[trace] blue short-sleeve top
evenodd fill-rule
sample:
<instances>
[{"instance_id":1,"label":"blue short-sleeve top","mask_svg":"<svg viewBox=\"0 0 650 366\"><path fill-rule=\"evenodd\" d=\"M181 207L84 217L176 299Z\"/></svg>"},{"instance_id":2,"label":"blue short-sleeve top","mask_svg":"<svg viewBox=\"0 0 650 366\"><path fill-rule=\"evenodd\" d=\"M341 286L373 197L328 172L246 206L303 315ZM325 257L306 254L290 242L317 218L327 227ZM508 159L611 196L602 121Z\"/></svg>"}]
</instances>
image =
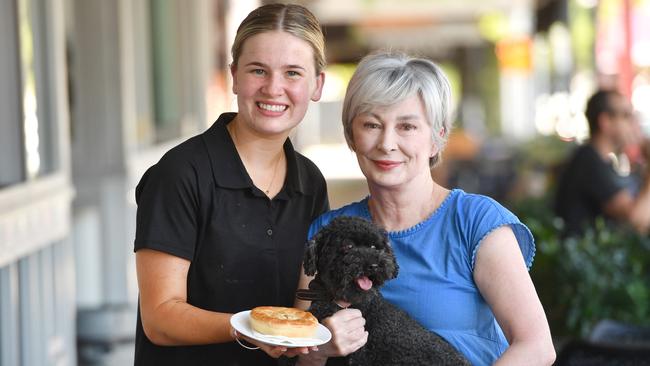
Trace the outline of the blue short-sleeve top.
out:
<instances>
[{"instance_id":1,"label":"blue short-sleeve top","mask_svg":"<svg viewBox=\"0 0 650 366\"><path fill-rule=\"evenodd\" d=\"M483 239L496 228L507 225L512 229L517 240L527 267L531 266L535 252L534 240L528 228L511 212L489 197L466 193L459 189L453 189L438 209L423 221L408 229L388 233L399 267L398 277L386 283L381 290L386 299L404 310L426 328L442 336L468 358L475 365L490 365L507 349L508 343L489 306L481 295L473 278L473 273L476 253ZM323 214L312 223L309 232L309 238L335 217L343 215L371 218L368 207L368 197L362 200Z\"/></svg>"}]
</instances>

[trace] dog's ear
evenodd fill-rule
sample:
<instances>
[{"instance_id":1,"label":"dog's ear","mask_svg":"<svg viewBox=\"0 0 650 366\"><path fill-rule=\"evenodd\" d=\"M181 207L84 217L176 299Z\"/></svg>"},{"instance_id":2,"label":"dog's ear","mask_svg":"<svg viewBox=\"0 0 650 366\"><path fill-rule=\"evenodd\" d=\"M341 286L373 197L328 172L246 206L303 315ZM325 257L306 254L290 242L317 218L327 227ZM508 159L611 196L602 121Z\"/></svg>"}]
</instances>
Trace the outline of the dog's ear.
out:
<instances>
[{"instance_id":1,"label":"dog's ear","mask_svg":"<svg viewBox=\"0 0 650 366\"><path fill-rule=\"evenodd\" d=\"M389 253L392 260L393 269L391 278L395 278L398 276L399 268L398 264L397 263L396 258L392 249L392 247L388 238L389 237L384 236L384 247L386 252Z\"/></svg>"},{"instance_id":2,"label":"dog's ear","mask_svg":"<svg viewBox=\"0 0 650 366\"><path fill-rule=\"evenodd\" d=\"M312 276L316 273L317 269L317 244L316 240L312 239L308 241L305 253L303 262L304 270L306 275Z\"/></svg>"},{"instance_id":3,"label":"dog's ear","mask_svg":"<svg viewBox=\"0 0 650 366\"><path fill-rule=\"evenodd\" d=\"M394 269L392 278L396 278L398 276L399 270L399 266L396 261L396 258L393 256Z\"/></svg>"}]
</instances>

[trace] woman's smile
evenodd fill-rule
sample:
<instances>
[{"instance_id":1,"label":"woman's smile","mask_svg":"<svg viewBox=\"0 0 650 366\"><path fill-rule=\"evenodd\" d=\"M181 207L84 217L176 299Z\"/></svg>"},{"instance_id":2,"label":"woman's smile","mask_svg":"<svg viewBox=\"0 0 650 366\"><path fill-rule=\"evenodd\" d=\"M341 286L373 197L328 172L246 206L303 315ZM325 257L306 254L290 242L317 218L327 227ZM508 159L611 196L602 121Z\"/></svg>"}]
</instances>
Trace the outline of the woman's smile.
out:
<instances>
[{"instance_id":1,"label":"woman's smile","mask_svg":"<svg viewBox=\"0 0 650 366\"><path fill-rule=\"evenodd\" d=\"M288 107L288 105L268 102L258 102L256 103L261 112L263 113L270 116L278 116L282 114Z\"/></svg>"},{"instance_id":2,"label":"woman's smile","mask_svg":"<svg viewBox=\"0 0 650 366\"><path fill-rule=\"evenodd\" d=\"M387 160L373 160L374 163L379 169L387 171L391 170L401 165L401 162L397 161Z\"/></svg>"}]
</instances>

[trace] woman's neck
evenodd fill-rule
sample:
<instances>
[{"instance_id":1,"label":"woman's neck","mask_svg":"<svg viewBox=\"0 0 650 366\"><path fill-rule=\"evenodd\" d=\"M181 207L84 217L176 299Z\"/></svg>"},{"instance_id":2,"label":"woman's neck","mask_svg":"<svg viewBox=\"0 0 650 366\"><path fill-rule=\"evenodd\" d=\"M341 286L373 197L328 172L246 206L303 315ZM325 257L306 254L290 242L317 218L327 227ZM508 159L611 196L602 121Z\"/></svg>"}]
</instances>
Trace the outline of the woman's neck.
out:
<instances>
[{"instance_id":1,"label":"woman's neck","mask_svg":"<svg viewBox=\"0 0 650 366\"><path fill-rule=\"evenodd\" d=\"M235 119L227 125L227 129L236 148L238 154L249 176L255 185L269 197L274 197L281 189L284 183L286 175L286 159L283 148L287 135L281 135L269 137L258 135L240 125Z\"/></svg>"},{"instance_id":2,"label":"woman's neck","mask_svg":"<svg viewBox=\"0 0 650 366\"><path fill-rule=\"evenodd\" d=\"M263 136L245 127L242 123L235 119L227 125L227 129L242 161L254 163L253 165L266 166L272 165L277 159L278 154L283 152L283 146L289 134L276 135L274 136Z\"/></svg>"},{"instance_id":3,"label":"woman's neck","mask_svg":"<svg viewBox=\"0 0 650 366\"><path fill-rule=\"evenodd\" d=\"M387 231L398 231L407 229L423 221L431 215L441 204L448 195L449 190L439 185L429 178L418 184L412 183L410 187L397 189L390 189L369 186L370 193L370 198L368 204L373 221Z\"/></svg>"}]
</instances>

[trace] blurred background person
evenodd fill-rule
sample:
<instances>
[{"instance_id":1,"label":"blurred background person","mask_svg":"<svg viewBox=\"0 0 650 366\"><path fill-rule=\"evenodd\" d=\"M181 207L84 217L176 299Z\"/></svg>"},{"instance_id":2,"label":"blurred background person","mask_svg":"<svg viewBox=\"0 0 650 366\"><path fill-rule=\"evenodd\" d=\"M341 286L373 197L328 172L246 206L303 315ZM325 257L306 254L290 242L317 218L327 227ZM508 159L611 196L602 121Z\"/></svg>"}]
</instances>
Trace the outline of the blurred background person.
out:
<instances>
[{"instance_id":1,"label":"blurred background person","mask_svg":"<svg viewBox=\"0 0 650 366\"><path fill-rule=\"evenodd\" d=\"M648 161L647 141L641 140L638 127L635 122L631 105L623 95L615 91L599 90L588 100L585 113L589 124L590 138L587 143L577 148L566 165L558 183L555 206L556 213L564 220L565 235L580 235L589 227L594 225L597 218L601 217L610 222L628 223L641 233L647 233L650 226L650 181L647 170L643 172L636 196L628 178L621 175L618 168L619 160L617 156L630 146L641 143L641 150L644 154L643 160Z\"/></svg>"}]
</instances>

